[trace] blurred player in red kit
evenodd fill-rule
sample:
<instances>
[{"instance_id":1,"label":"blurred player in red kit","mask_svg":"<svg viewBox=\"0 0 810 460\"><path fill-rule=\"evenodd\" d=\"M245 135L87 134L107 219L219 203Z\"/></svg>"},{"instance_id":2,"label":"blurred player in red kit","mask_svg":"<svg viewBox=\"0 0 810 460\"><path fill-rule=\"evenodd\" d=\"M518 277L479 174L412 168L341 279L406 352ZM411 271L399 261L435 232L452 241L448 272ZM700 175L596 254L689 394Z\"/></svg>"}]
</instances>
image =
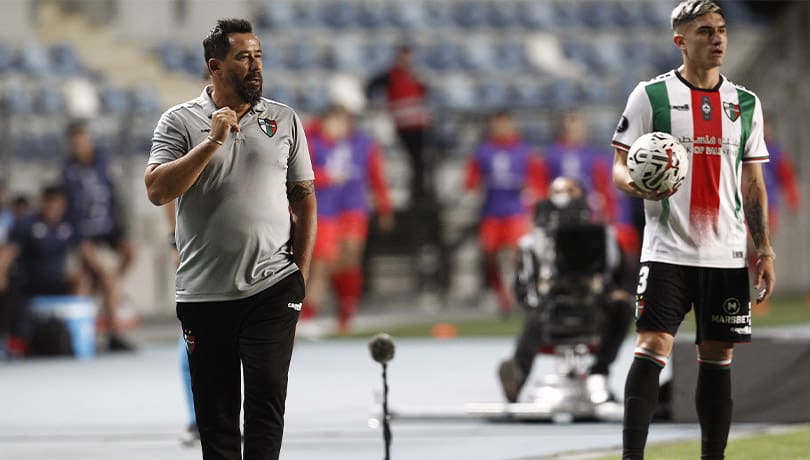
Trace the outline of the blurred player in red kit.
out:
<instances>
[{"instance_id":1,"label":"blurred player in red kit","mask_svg":"<svg viewBox=\"0 0 810 460\"><path fill-rule=\"evenodd\" d=\"M383 230L390 230L394 224L393 215L385 178L381 151L372 139L354 128L351 114L344 107L336 106L329 109L318 122L309 124L308 133L315 177L315 186L320 198L318 203L319 227L313 257L313 279L302 312L302 320L312 319L323 301L330 281L337 298L338 331L342 334L348 333L351 320L357 310L363 286L362 258L368 231L369 207L369 192L372 197L378 213L378 223Z\"/></svg>"},{"instance_id":2,"label":"blurred player in red kit","mask_svg":"<svg viewBox=\"0 0 810 460\"><path fill-rule=\"evenodd\" d=\"M530 216L531 207L537 199L545 197L548 181L548 174L536 149L522 140L514 118L508 112L500 111L491 116L486 137L476 149L467 164L465 186L468 191L482 190L484 194L480 230L480 239L484 257L485 278L488 286L493 289L497 297L501 313L506 317L514 308L515 302L508 287L504 283L499 264L499 255L506 253L510 258L506 266L513 266L518 240L531 229Z\"/></svg>"}]
</instances>

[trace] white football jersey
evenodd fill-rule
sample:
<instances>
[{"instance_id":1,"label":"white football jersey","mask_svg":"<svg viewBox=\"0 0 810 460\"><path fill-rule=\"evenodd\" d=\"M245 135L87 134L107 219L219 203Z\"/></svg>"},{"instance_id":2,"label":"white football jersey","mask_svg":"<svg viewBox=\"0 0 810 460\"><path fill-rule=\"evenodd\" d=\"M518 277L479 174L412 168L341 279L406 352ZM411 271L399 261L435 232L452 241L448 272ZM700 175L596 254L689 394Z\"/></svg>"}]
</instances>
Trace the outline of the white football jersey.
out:
<instances>
[{"instance_id":1,"label":"white football jersey","mask_svg":"<svg viewBox=\"0 0 810 460\"><path fill-rule=\"evenodd\" d=\"M689 156L689 170L679 192L660 202L645 200L645 223L641 262L653 261L690 266L725 268L737 268L746 266L746 231L741 190L742 163L767 162L770 156L763 138L763 119L760 101L754 93L721 77L719 85L711 90L694 88L675 69L648 81L639 83L630 95L612 141L614 148L627 150L638 137L652 131L669 132L683 144Z\"/></svg>"}]
</instances>

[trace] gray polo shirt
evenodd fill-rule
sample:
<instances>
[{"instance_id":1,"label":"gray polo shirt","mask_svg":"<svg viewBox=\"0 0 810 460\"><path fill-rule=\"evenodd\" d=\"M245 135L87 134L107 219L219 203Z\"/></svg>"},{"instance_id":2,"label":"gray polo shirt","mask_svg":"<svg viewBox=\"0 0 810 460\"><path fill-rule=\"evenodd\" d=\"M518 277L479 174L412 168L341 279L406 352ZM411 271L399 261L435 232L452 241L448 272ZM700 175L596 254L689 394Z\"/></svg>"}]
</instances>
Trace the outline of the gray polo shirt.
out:
<instances>
[{"instance_id":1,"label":"gray polo shirt","mask_svg":"<svg viewBox=\"0 0 810 460\"><path fill-rule=\"evenodd\" d=\"M240 132L230 134L224 144L216 152L191 188L178 197L176 238L180 256L177 278L176 298L178 302L228 301L247 297L266 289L298 269L291 255L291 218L286 191L287 182L313 180L314 176L304 132L300 119L291 107L263 98L239 122ZM200 97L174 107L163 114L154 132L149 164L161 164L180 158L208 137L212 113L218 109L209 96L210 86L204 89Z\"/></svg>"}]
</instances>

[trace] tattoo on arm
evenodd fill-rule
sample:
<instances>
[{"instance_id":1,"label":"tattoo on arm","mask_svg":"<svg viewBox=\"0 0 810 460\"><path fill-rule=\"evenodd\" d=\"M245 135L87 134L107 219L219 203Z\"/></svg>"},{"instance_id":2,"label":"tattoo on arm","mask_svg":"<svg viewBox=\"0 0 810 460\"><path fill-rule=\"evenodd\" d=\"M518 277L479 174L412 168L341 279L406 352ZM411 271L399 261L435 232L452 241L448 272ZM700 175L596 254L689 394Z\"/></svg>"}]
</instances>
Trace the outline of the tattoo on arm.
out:
<instances>
[{"instance_id":1,"label":"tattoo on arm","mask_svg":"<svg viewBox=\"0 0 810 460\"><path fill-rule=\"evenodd\" d=\"M287 184L287 194L289 202L292 203L300 200L309 195L314 193L314 181L310 180L309 181L293 182Z\"/></svg>"},{"instance_id":2,"label":"tattoo on arm","mask_svg":"<svg viewBox=\"0 0 810 460\"><path fill-rule=\"evenodd\" d=\"M769 243L767 216L764 211L763 206L763 197L760 188L763 185L754 179L745 185L749 188L747 195L745 193L744 207L746 219L749 231L756 248L759 250L763 249L763 245L768 245Z\"/></svg>"}]
</instances>

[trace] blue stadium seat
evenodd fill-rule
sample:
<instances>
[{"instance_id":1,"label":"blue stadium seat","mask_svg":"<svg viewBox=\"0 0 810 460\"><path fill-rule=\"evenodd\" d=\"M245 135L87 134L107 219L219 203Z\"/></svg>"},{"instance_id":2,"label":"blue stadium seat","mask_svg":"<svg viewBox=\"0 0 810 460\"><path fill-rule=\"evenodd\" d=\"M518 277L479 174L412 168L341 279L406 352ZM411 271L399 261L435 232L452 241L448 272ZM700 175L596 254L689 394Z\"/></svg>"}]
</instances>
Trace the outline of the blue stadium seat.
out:
<instances>
[{"instance_id":1,"label":"blue stadium seat","mask_svg":"<svg viewBox=\"0 0 810 460\"><path fill-rule=\"evenodd\" d=\"M392 62L395 54L395 45L379 40L372 40L367 41L364 47L365 55L365 73L371 75L380 72Z\"/></svg>"},{"instance_id":2,"label":"blue stadium seat","mask_svg":"<svg viewBox=\"0 0 810 460\"><path fill-rule=\"evenodd\" d=\"M322 17L322 22L332 28L340 30L356 24L358 20L356 8L354 3L347 0L335 0L331 2L323 4L320 10Z\"/></svg>"},{"instance_id":3,"label":"blue stadium seat","mask_svg":"<svg viewBox=\"0 0 810 460\"><path fill-rule=\"evenodd\" d=\"M454 12L451 2L444 0L426 0L425 5L426 17L427 21L426 25L433 28L439 28L448 26L452 24L454 19Z\"/></svg>"},{"instance_id":4,"label":"blue stadium seat","mask_svg":"<svg viewBox=\"0 0 810 460\"><path fill-rule=\"evenodd\" d=\"M492 110L510 106L509 93L509 89L508 85L503 78L494 77L484 79L479 83L477 93L477 100L482 107L488 110Z\"/></svg>"},{"instance_id":5,"label":"blue stadium seat","mask_svg":"<svg viewBox=\"0 0 810 460\"><path fill-rule=\"evenodd\" d=\"M295 89L282 85L277 82L270 82L270 84L265 86L265 96L273 100L293 107L297 109L298 107L298 101Z\"/></svg>"},{"instance_id":6,"label":"blue stadium seat","mask_svg":"<svg viewBox=\"0 0 810 460\"><path fill-rule=\"evenodd\" d=\"M24 87L20 85L10 85L5 90L3 97L3 104L9 116L14 116L23 115L32 113L34 110L34 100L30 92Z\"/></svg>"},{"instance_id":7,"label":"blue stadium seat","mask_svg":"<svg viewBox=\"0 0 810 460\"><path fill-rule=\"evenodd\" d=\"M24 50L18 50L18 66L21 71L29 75L36 76L45 76L50 72L51 66L50 55L47 48L40 43L33 41L27 41Z\"/></svg>"},{"instance_id":8,"label":"blue stadium seat","mask_svg":"<svg viewBox=\"0 0 810 460\"><path fill-rule=\"evenodd\" d=\"M67 44L56 44L51 49L51 69L54 74L60 76L71 76L81 73L83 67L80 59L77 55L75 49L71 46Z\"/></svg>"},{"instance_id":9,"label":"blue stadium seat","mask_svg":"<svg viewBox=\"0 0 810 460\"><path fill-rule=\"evenodd\" d=\"M34 111L40 114L51 115L61 114L65 112L66 104L63 93L55 86L55 82L52 83L45 83L40 86L36 92L35 98Z\"/></svg>"},{"instance_id":10,"label":"blue stadium seat","mask_svg":"<svg viewBox=\"0 0 810 460\"><path fill-rule=\"evenodd\" d=\"M263 0L260 6L260 10L258 16L258 23L261 27L274 28L279 28L292 27L295 16L295 11L290 0Z\"/></svg>"},{"instance_id":11,"label":"blue stadium seat","mask_svg":"<svg viewBox=\"0 0 810 460\"><path fill-rule=\"evenodd\" d=\"M305 70L320 66L321 61L319 51L316 49L314 44L309 41L301 40L295 40L288 45L286 49L284 62L287 67L298 70Z\"/></svg>"},{"instance_id":12,"label":"blue stadium seat","mask_svg":"<svg viewBox=\"0 0 810 460\"><path fill-rule=\"evenodd\" d=\"M612 2L604 0L586 0L579 3L579 15L583 23L590 28L599 29L612 26L614 25L614 10L615 6Z\"/></svg>"},{"instance_id":13,"label":"blue stadium seat","mask_svg":"<svg viewBox=\"0 0 810 460\"><path fill-rule=\"evenodd\" d=\"M339 70L360 74L365 71L365 52L363 43L356 37L338 35L328 45L328 49L329 61L332 67Z\"/></svg>"},{"instance_id":14,"label":"blue stadium seat","mask_svg":"<svg viewBox=\"0 0 810 460\"><path fill-rule=\"evenodd\" d=\"M523 43L512 39L498 41L495 45L495 57L494 59L496 68L513 72L524 72L529 70L530 66L526 58L525 48Z\"/></svg>"},{"instance_id":15,"label":"blue stadium seat","mask_svg":"<svg viewBox=\"0 0 810 460\"><path fill-rule=\"evenodd\" d=\"M549 102L552 108L559 110L569 110L579 107L583 97L580 85L576 82L568 79L555 79L550 85L548 90L549 98Z\"/></svg>"},{"instance_id":16,"label":"blue stadium seat","mask_svg":"<svg viewBox=\"0 0 810 460\"><path fill-rule=\"evenodd\" d=\"M516 79L510 83L510 97L511 101L510 106L514 107L535 109L544 107L547 103L548 98L545 89L539 80L540 79L528 77L526 78L520 78Z\"/></svg>"},{"instance_id":17,"label":"blue stadium seat","mask_svg":"<svg viewBox=\"0 0 810 460\"><path fill-rule=\"evenodd\" d=\"M566 1L553 2L553 25L560 27L574 27L582 25L581 11L579 5L580 2Z\"/></svg>"},{"instance_id":18,"label":"blue stadium seat","mask_svg":"<svg viewBox=\"0 0 810 460\"><path fill-rule=\"evenodd\" d=\"M299 90L298 99L298 108L307 113L316 113L321 112L327 108L331 102L328 92L322 81L313 79L304 82Z\"/></svg>"},{"instance_id":19,"label":"blue stadium seat","mask_svg":"<svg viewBox=\"0 0 810 460\"><path fill-rule=\"evenodd\" d=\"M389 21L389 16L388 3L384 0L368 0L357 5L356 18L356 24L364 28L375 29L387 25ZM395 2L394 5L400 4L399 2Z\"/></svg>"},{"instance_id":20,"label":"blue stadium seat","mask_svg":"<svg viewBox=\"0 0 810 460\"><path fill-rule=\"evenodd\" d=\"M469 110L476 107L476 97L477 91L471 78L467 74L457 73L446 77L439 83L438 88L441 104L445 107L452 110Z\"/></svg>"},{"instance_id":21,"label":"blue stadium seat","mask_svg":"<svg viewBox=\"0 0 810 460\"><path fill-rule=\"evenodd\" d=\"M0 74L4 73L13 69L15 59L14 58L14 53L9 47L2 43L0 43Z\"/></svg>"},{"instance_id":22,"label":"blue stadium seat","mask_svg":"<svg viewBox=\"0 0 810 460\"><path fill-rule=\"evenodd\" d=\"M453 11L454 21L460 28L477 28L485 24L487 17L487 9L481 0L465 0L455 3Z\"/></svg>"},{"instance_id":23,"label":"blue stadium seat","mask_svg":"<svg viewBox=\"0 0 810 460\"><path fill-rule=\"evenodd\" d=\"M555 13L549 1L523 0L518 3L519 19L524 26L535 29L545 28L553 25L555 21Z\"/></svg>"},{"instance_id":24,"label":"blue stadium seat","mask_svg":"<svg viewBox=\"0 0 810 460\"><path fill-rule=\"evenodd\" d=\"M520 23L521 10L518 2L514 1L490 1L486 6L487 11L486 15L488 24L493 27L503 29L507 29L517 27Z\"/></svg>"},{"instance_id":25,"label":"blue stadium seat","mask_svg":"<svg viewBox=\"0 0 810 460\"><path fill-rule=\"evenodd\" d=\"M645 18L643 9L636 0L615 0L613 4L613 21L616 26L623 28L630 27L643 26L644 24Z\"/></svg>"},{"instance_id":26,"label":"blue stadium seat","mask_svg":"<svg viewBox=\"0 0 810 460\"><path fill-rule=\"evenodd\" d=\"M203 80L205 76L208 72L203 49L201 46L193 46L186 49L184 53L183 70L190 75L201 80Z\"/></svg>"},{"instance_id":27,"label":"blue stadium seat","mask_svg":"<svg viewBox=\"0 0 810 460\"><path fill-rule=\"evenodd\" d=\"M138 115L152 115L160 111L161 105L156 92L151 86L138 86L130 91L132 113Z\"/></svg>"},{"instance_id":28,"label":"blue stadium seat","mask_svg":"<svg viewBox=\"0 0 810 460\"><path fill-rule=\"evenodd\" d=\"M445 70L457 67L460 63L460 59L458 50L456 44L446 39L438 38L437 41L423 48L424 56L424 63L429 67L436 70Z\"/></svg>"},{"instance_id":29,"label":"blue stadium seat","mask_svg":"<svg viewBox=\"0 0 810 460\"><path fill-rule=\"evenodd\" d=\"M99 92L102 113L116 115L122 115L126 114L130 111L131 105L130 99L125 91L119 88L110 86L104 86Z\"/></svg>"},{"instance_id":30,"label":"blue stadium seat","mask_svg":"<svg viewBox=\"0 0 810 460\"><path fill-rule=\"evenodd\" d=\"M496 66L497 53L494 47L493 37L478 35L462 39L458 46L459 59L460 64L466 69L471 71L478 72L496 71L499 70Z\"/></svg>"},{"instance_id":31,"label":"blue stadium seat","mask_svg":"<svg viewBox=\"0 0 810 460\"><path fill-rule=\"evenodd\" d=\"M295 15L290 24L288 24L288 28L317 28L325 26L323 19L324 16L321 10L323 4L316 0L297 0L294 4Z\"/></svg>"},{"instance_id":32,"label":"blue stadium seat","mask_svg":"<svg viewBox=\"0 0 810 460\"><path fill-rule=\"evenodd\" d=\"M406 28L412 28L425 25L428 21L428 14L423 0L409 0L411 1L389 2L389 15L391 23L399 27Z\"/></svg>"},{"instance_id":33,"label":"blue stadium seat","mask_svg":"<svg viewBox=\"0 0 810 460\"><path fill-rule=\"evenodd\" d=\"M164 42L157 45L155 51L163 65L164 69L168 71L180 71L184 69L186 59L182 48L173 42Z\"/></svg>"}]
</instances>

